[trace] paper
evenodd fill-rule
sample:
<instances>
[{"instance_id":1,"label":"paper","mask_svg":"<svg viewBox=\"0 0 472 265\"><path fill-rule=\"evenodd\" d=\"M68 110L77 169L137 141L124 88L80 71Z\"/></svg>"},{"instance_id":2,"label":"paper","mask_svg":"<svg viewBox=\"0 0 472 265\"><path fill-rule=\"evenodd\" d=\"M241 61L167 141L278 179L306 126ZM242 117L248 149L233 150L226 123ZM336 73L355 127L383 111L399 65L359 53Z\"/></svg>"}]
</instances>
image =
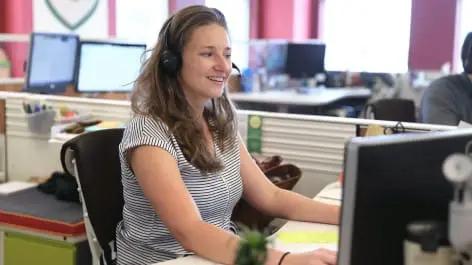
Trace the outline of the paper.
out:
<instances>
[{"instance_id":1,"label":"paper","mask_svg":"<svg viewBox=\"0 0 472 265\"><path fill-rule=\"evenodd\" d=\"M335 189L331 189L320 192L321 193L317 195L317 197L325 199L328 199L341 201L342 199L342 189L340 188L333 188Z\"/></svg>"},{"instance_id":2,"label":"paper","mask_svg":"<svg viewBox=\"0 0 472 265\"><path fill-rule=\"evenodd\" d=\"M32 187L37 186L37 183L31 182L12 181L6 183L0 184L0 195L6 195L26 189Z\"/></svg>"},{"instance_id":3,"label":"paper","mask_svg":"<svg viewBox=\"0 0 472 265\"><path fill-rule=\"evenodd\" d=\"M458 125L458 128L472 128L472 124L466 122L461 120Z\"/></svg>"},{"instance_id":4,"label":"paper","mask_svg":"<svg viewBox=\"0 0 472 265\"><path fill-rule=\"evenodd\" d=\"M286 243L300 243L321 244L334 244L338 242L338 231L292 231L286 232L280 232L277 237L281 242Z\"/></svg>"}]
</instances>

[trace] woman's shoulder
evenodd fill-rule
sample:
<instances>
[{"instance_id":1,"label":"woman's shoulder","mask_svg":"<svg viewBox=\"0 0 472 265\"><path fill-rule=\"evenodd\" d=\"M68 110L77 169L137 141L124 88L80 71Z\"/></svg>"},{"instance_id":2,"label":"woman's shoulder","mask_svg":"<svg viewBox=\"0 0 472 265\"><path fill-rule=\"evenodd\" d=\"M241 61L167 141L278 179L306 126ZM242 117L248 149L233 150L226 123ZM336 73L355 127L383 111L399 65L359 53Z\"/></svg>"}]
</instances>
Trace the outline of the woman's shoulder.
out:
<instances>
[{"instance_id":1,"label":"woman's shoulder","mask_svg":"<svg viewBox=\"0 0 472 265\"><path fill-rule=\"evenodd\" d=\"M163 136L167 137L171 134L169 128L165 122L158 118L152 117L151 115L135 114L129 121L126 126L125 133L128 132L134 134L142 134L155 137L156 136Z\"/></svg>"}]
</instances>

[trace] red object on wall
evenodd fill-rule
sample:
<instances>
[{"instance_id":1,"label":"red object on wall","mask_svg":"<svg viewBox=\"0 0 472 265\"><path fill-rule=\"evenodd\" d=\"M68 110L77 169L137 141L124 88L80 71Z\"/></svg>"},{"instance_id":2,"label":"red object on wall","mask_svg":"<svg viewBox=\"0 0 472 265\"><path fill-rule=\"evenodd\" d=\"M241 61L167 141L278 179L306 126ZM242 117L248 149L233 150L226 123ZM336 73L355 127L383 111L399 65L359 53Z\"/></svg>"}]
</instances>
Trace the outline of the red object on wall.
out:
<instances>
[{"instance_id":1,"label":"red object on wall","mask_svg":"<svg viewBox=\"0 0 472 265\"><path fill-rule=\"evenodd\" d=\"M293 11L294 5L293 1L267 0L259 0L259 7L262 12L259 22L259 38L285 39L292 39L293 35Z\"/></svg>"},{"instance_id":2,"label":"red object on wall","mask_svg":"<svg viewBox=\"0 0 472 265\"><path fill-rule=\"evenodd\" d=\"M116 0L108 0L108 35L111 37L115 37L116 35Z\"/></svg>"},{"instance_id":3,"label":"red object on wall","mask_svg":"<svg viewBox=\"0 0 472 265\"><path fill-rule=\"evenodd\" d=\"M6 1L2 1L4 0L0 1L0 33L6 32L6 17L5 13L6 7Z\"/></svg>"},{"instance_id":4,"label":"red object on wall","mask_svg":"<svg viewBox=\"0 0 472 265\"><path fill-rule=\"evenodd\" d=\"M2 7L0 10L0 17L3 17L4 23L2 31L6 33L29 34L32 29L32 1L2 0ZM23 64L27 58L28 50L28 44L24 43L6 43L4 46L12 65L12 77L20 77L24 76L23 71Z\"/></svg>"},{"instance_id":5,"label":"red object on wall","mask_svg":"<svg viewBox=\"0 0 472 265\"><path fill-rule=\"evenodd\" d=\"M412 19L410 35L409 66L409 70L438 70L444 63L448 62L453 63L455 34L456 1L448 0L414 0L412 3Z\"/></svg>"},{"instance_id":6,"label":"red object on wall","mask_svg":"<svg viewBox=\"0 0 472 265\"><path fill-rule=\"evenodd\" d=\"M318 38L318 30L319 10L320 0L289 0L285 1L273 0L252 0L258 3L257 7L258 9L257 15L258 15L257 24L258 22L257 38L272 39L277 39L300 40L314 38ZM251 4L251 7L256 6L256 4ZM252 33L250 37L254 37Z\"/></svg>"}]
</instances>

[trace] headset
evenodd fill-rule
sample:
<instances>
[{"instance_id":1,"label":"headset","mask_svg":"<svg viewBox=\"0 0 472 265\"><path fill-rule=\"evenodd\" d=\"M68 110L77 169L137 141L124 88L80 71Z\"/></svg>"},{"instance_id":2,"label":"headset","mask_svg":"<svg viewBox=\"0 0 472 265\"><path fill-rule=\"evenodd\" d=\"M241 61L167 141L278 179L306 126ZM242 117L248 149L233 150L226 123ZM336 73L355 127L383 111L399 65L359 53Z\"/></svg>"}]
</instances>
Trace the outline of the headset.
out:
<instances>
[{"instance_id":1,"label":"headset","mask_svg":"<svg viewBox=\"0 0 472 265\"><path fill-rule=\"evenodd\" d=\"M469 32L465 38L461 53L461 57L462 59L464 71L465 73L472 74L472 32Z\"/></svg>"},{"instance_id":2,"label":"headset","mask_svg":"<svg viewBox=\"0 0 472 265\"><path fill-rule=\"evenodd\" d=\"M163 42L165 46L159 59L159 65L163 70L166 73L171 76L175 76L179 72L182 65L182 58L180 52L176 51L170 43L169 41L170 37L170 29L174 19L173 15L168 21L163 34ZM239 68L236 64L232 63L232 68L236 70L241 77L241 72ZM216 9L213 9L216 13L222 15L221 12Z\"/></svg>"},{"instance_id":3,"label":"headset","mask_svg":"<svg viewBox=\"0 0 472 265\"><path fill-rule=\"evenodd\" d=\"M159 64L163 71L168 74L172 76L176 75L180 69L182 62L181 55L172 49L172 47L169 42L170 30L172 23L174 17L171 17L167 23L166 27L163 34L163 42L164 48L161 55L159 59Z\"/></svg>"}]
</instances>

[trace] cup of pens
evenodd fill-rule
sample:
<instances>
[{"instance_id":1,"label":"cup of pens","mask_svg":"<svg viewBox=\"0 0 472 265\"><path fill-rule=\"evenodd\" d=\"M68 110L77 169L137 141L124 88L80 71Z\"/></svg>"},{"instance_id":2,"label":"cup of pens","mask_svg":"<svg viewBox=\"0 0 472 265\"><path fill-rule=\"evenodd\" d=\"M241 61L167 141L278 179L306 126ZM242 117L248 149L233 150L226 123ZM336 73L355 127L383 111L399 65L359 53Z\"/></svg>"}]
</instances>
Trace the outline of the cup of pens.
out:
<instances>
[{"instance_id":1,"label":"cup of pens","mask_svg":"<svg viewBox=\"0 0 472 265\"><path fill-rule=\"evenodd\" d=\"M54 125L56 113L54 109L45 105L35 104L23 103L23 107L26 115L25 116L28 127L31 132L37 134L45 135L50 133L50 128Z\"/></svg>"}]
</instances>

